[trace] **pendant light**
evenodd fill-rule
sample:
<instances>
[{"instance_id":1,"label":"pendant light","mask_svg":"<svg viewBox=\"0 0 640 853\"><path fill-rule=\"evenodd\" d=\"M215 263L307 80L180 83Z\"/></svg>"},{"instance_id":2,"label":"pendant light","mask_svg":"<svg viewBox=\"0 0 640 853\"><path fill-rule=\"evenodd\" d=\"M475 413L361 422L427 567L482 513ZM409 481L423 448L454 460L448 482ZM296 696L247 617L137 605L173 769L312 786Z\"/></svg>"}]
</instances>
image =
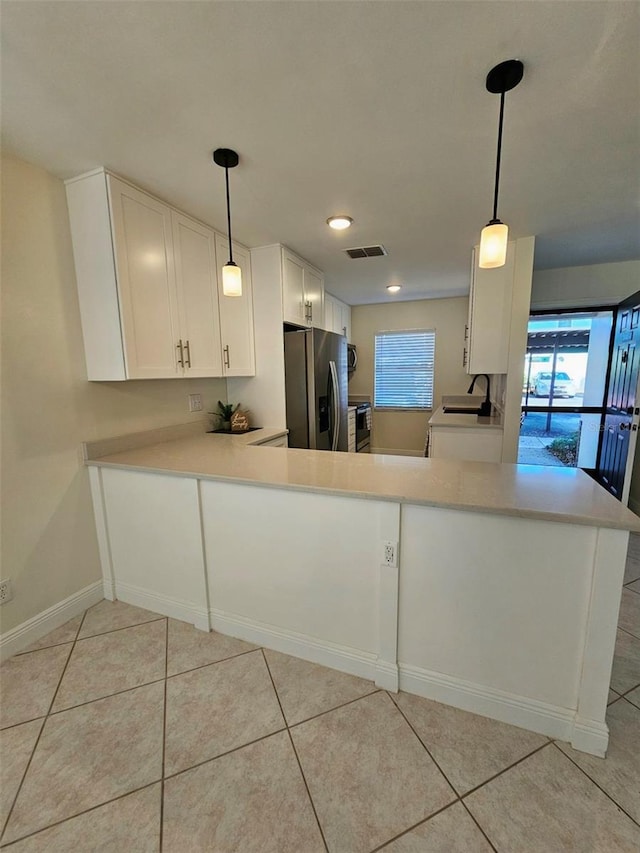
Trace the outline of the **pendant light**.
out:
<instances>
[{"instance_id":1,"label":"pendant light","mask_svg":"<svg viewBox=\"0 0 640 853\"><path fill-rule=\"evenodd\" d=\"M224 296L235 297L242 297L242 279L241 270L233 260L229 187L229 181L228 170L237 166L239 161L238 153L230 149L220 148L213 151L213 159L215 163L225 169L226 194L229 254L229 261L222 267L222 287Z\"/></svg>"},{"instance_id":2,"label":"pendant light","mask_svg":"<svg viewBox=\"0 0 640 853\"><path fill-rule=\"evenodd\" d=\"M523 62L513 59L501 63L491 69L486 78L486 87L489 92L501 95L500 105L497 152L493 212L492 218L482 231L479 256L479 267L485 269L501 267L505 265L508 239L508 227L497 216L504 108L505 93L516 87L522 79L524 70Z\"/></svg>"}]
</instances>

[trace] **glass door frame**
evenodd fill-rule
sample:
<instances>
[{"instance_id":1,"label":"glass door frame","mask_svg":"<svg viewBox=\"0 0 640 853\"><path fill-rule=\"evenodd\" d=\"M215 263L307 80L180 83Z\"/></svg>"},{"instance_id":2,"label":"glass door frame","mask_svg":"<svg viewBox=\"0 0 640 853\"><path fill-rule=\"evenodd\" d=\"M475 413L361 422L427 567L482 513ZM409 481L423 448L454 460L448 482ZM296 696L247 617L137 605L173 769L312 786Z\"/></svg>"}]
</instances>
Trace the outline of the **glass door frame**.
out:
<instances>
[{"instance_id":1,"label":"glass door frame","mask_svg":"<svg viewBox=\"0 0 640 853\"><path fill-rule=\"evenodd\" d=\"M598 458L603 437L602 430L604 424L606 411L606 403L608 395L615 333L618 310L618 305L602 305L577 308L530 310L529 319L547 316L552 317L563 315L595 314L603 312L612 312L612 322L608 344L607 365L602 404L598 406L553 406L553 380L550 388L549 405L529 405L529 389L530 369L527 378L527 389L525 397L526 403L521 407L524 418L529 413L547 413L547 430L550 429L552 414L600 414L600 431L596 458ZM554 352L552 374L555 375L556 357L558 353ZM590 475L596 468L583 468ZM529 350L527 329L527 345L525 353L525 360Z\"/></svg>"}]
</instances>

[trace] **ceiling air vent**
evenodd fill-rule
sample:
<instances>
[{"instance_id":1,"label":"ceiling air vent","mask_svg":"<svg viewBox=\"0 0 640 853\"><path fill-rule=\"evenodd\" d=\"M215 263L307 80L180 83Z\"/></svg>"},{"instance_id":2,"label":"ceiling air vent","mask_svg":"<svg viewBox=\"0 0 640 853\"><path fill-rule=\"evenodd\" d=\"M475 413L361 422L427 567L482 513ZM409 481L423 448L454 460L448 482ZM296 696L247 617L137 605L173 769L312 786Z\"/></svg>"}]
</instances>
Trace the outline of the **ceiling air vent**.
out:
<instances>
[{"instance_id":1,"label":"ceiling air vent","mask_svg":"<svg viewBox=\"0 0 640 853\"><path fill-rule=\"evenodd\" d=\"M361 247L346 249L345 252L353 259L373 257L378 257L387 255L387 251L384 246L380 245L375 246Z\"/></svg>"}]
</instances>

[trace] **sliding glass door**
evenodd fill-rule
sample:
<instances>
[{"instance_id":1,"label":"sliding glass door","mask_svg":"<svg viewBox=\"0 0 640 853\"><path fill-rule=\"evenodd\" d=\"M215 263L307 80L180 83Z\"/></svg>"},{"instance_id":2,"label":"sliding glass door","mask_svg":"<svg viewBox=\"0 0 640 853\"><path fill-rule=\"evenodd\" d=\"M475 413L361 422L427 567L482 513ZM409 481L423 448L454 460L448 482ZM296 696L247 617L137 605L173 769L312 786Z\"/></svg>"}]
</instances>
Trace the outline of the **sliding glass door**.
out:
<instances>
[{"instance_id":1,"label":"sliding glass door","mask_svg":"<svg viewBox=\"0 0 640 853\"><path fill-rule=\"evenodd\" d=\"M608 309L578 312L546 312L530 315L522 394L522 417L518 461L522 463L595 469L604 411L608 367L610 359L614 310Z\"/></svg>"}]
</instances>

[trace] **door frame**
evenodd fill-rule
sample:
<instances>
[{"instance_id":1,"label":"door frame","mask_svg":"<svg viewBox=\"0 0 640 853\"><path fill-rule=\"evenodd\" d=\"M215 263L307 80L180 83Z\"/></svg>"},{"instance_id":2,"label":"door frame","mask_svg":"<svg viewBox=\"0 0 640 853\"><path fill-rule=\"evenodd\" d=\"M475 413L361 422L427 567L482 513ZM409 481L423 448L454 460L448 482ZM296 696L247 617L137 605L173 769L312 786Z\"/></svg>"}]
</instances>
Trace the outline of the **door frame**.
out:
<instances>
[{"instance_id":1,"label":"door frame","mask_svg":"<svg viewBox=\"0 0 640 853\"><path fill-rule=\"evenodd\" d=\"M555 408L551 405L547 406L539 405L530 405L528 392L526 396L527 404L522 408L523 413L580 414L601 414L600 431L596 453L596 464L594 468L580 468L591 476L595 477L602 439L602 428L606 411L606 402L609 388L611 367L618 308L621 306L614 304L574 307L568 307L557 309L530 310L528 322L535 317L566 315L587 314L602 312L612 312L612 326L609 340L605 381L605 387L601 406L564 406ZM528 349L528 338L525 353L525 360Z\"/></svg>"},{"instance_id":2,"label":"door frame","mask_svg":"<svg viewBox=\"0 0 640 853\"><path fill-rule=\"evenodd\" d=\"M600 429L600 433L596 458L596 466L593 472L593 477L599 482L598 475L603 442L604 441L607 403L612 375L612 366L614 346L619 313L622 309L640 305L640 289L627 297L615 306L608 361L607 372ZM631 420L631 428L624 475L622 492L620 498L621 503L628 506L632 474L640 427L640 402L638 398L640 391L640 372L636 382L636 391L634 411Z\"/></svg>"}]
</instances>

